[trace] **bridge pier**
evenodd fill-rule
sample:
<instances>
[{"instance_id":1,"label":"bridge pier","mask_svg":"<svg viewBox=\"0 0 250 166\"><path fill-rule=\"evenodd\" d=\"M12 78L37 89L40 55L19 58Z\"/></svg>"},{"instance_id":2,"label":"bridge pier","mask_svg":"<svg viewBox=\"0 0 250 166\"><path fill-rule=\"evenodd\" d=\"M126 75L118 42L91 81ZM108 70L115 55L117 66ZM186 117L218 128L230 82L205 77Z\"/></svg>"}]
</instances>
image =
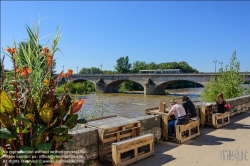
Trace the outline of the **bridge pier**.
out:
<instances>
[{"instance_id":1,"label":"bridge pier","mask_svg":"<svg viewBox=\"0 0 250 166\"><path fill-rule=\"evenodd\" d=\"M144 90L144 94L149 95L164 95L165 93L165 89L160 87L160 89L150 78L146 84L145 83Z\"/></svg>"}]
</instances>

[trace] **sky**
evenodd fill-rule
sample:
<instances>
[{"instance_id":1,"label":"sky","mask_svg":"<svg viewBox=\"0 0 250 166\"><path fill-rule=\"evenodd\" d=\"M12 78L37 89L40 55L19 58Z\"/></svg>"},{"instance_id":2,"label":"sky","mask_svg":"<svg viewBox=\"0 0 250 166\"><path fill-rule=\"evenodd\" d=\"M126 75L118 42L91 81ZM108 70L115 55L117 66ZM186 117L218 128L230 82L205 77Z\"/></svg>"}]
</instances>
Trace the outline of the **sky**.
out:
<instances>
[{"instance_id":1,"label":"sky","mask_svg":"<svg viewBox=\"0 0 250 166\"><path fill-rule=\"evenodd\" d=\"M117 59L128 56L131 64L136 61L143 61L147 63L153 62L157 63L185 61L192 67L200 72L214 72L215 68L224 67L229 64L233 51L236 51L241 71L250 71L250 1L168 1L93 1L1 1L1 50L8 46L13 48L14 42L26 41L28 36L24 25L32 26L32 23L37 26L38 21L41 20L40 27L40 35L41 39L40 44L45 45L51 42L59 25L62 36L58 46L61 52L55 53L56 63L56 71L58 73L69 68L73 69L75 73L82 68L96 67L105 70L109 70L113 71L116 64ZM6 69L12 69L12 64L9 58L6 58L4 64ZM213 63L216 59L217 63Z\"/></svg>"}]
</instances>

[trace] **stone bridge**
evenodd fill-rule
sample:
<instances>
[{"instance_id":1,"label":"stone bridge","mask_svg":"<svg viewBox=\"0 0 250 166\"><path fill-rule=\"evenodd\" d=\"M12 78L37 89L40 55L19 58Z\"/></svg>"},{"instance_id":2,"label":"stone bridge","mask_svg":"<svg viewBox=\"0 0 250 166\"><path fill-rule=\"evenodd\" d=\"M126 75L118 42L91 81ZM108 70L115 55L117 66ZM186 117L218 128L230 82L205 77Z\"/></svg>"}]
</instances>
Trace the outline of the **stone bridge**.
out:
<instances>
[{"instance_id":1,"label":"stone bridge","mask_svg":"<svg viewBox=\"0 0 250 166\"><path fill-rule=\"evenodd\" d=\"M132 81L136 82L141 85L144 89L144 94L152 95L161 94L165 94L165 90L168 85L182 80L190 81L201 84L201 85L205 86L208 80L213 76L217 75L219 74L211 73L192 73L188 74L107 74L73 74L72 78L74 82L91 81L94 85L95 83L96 91L101 91L107 93L113 93L118 92L119 85L123 82L128 81ZM250 81L250 74L248 74L244 77L245 81Z\"/></svg>"}]
</instances>

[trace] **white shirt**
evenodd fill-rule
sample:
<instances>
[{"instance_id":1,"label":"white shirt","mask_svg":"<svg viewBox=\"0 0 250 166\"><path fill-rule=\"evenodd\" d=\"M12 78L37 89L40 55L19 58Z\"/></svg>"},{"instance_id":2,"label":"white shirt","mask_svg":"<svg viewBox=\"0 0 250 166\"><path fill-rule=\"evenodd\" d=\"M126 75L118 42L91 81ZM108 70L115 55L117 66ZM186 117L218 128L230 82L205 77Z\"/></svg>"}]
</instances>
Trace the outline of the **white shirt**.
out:
<instances>
[{"instance_id":1,"label":"white shirt","mask_svg":"<svg viewBox=\"0 0 250 166\"><path fill-rule=\"evenodd\" d=\"M185 115L186 115L186 112L183 106L179 104L174 104L176 105L173 105L169 112L169 115L174 114L175 115L175 119L179 119L177 118Z\"/></svg>"}]
</instances>

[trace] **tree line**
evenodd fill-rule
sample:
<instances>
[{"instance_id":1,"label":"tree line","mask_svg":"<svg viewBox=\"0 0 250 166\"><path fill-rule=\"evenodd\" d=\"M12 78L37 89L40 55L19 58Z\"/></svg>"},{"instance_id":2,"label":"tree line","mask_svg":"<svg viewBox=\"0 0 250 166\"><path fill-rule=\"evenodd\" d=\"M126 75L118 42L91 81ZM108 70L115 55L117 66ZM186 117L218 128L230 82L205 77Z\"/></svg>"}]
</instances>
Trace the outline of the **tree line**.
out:
<instances>
[{"instance_id":1,"label":"tree line","mask_svg":"<svg viewBox=\"0 0 250 166\"><path fill-rule=\"evenodd\" d=\"M154 62L147 63L144 61L140 61L138 60L132 63L129 62L129 57L127 56L123 57L121 57L117 59L115 67L115 71L107 70L101 71L100 68L95 67L87 68L82 68L79 72L79 74L116 74L135 73L139 73L140 70L146 70L165 69L180 69L185 73L199 73L199 71L198 70L191 67L188 63L183 61L181 62L164 62L157 64Z\"/></svg>"}]
</instances>

